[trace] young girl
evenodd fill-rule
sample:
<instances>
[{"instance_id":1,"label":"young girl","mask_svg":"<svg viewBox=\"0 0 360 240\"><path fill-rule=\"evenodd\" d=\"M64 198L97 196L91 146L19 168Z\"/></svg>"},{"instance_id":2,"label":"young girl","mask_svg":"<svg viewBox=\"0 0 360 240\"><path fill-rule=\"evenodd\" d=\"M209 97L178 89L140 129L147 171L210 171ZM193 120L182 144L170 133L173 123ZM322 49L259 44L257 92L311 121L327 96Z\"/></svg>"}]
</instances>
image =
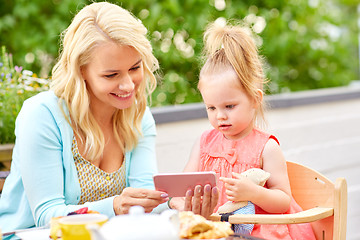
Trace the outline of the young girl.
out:
<instances>
[{"instance_id":1,"label":"young girl","mask_svg":"<svg viewBox=\"0 0 360 240\"><path fill-rule=\"evenodd\" d=\"M184 171L215 171L219 179L218 184L220 195L215 211L227 201L249 201L255 204L255 212L260 214L269 213L293 213L301 210L292 197L287 173L286 162L283 155L276 137L263 131L258 128L260 120L264 120L263 93L264 76L259 55L253 40L241 26L230 26L220 27L215 24L211 24L205 33L204 39L205 41L206 61L200 73L200 78L198 86L206 106L209 120L214 129L204 132L199 140L195 143L188 163ZM251 235L267 239L316 239L309 224L299 225L255 225ZM271 174L265 187L261 187L241 176L239 174L251 168L260 168Z\"/></svg>"}]
</instances>

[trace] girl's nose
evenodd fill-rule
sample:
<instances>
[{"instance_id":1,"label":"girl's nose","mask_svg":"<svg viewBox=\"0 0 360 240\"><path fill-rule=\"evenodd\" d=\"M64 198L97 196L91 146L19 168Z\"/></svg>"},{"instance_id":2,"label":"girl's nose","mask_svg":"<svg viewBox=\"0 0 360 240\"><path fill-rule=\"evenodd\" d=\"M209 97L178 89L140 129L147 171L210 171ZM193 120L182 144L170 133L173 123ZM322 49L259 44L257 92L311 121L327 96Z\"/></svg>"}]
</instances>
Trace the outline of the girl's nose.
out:
<instances>
[{"instance_id":1,"label":"girl's nose","mask_svg":"<svg viewBox=\"0 0 360 240\"><path fill-rule=\"evenodd\" d=\"M226 119L227 119L227 116L224 111L218 110L217 115L217 119L220 119L218 120L222 119L221 120Z\"/></svg>"},{"instance_id":2,"label":"girl's nose","mask_svg":"<svg viewBox=\"0 0 360 240\"><path fill-rule=\"evenodd\" d=\"M119 89L123 91L130 92L134 90L135 86L135 85L130 75L127 74L127 75L122 78L120 83L119 85Z\"/></svg>"}]
</instances>

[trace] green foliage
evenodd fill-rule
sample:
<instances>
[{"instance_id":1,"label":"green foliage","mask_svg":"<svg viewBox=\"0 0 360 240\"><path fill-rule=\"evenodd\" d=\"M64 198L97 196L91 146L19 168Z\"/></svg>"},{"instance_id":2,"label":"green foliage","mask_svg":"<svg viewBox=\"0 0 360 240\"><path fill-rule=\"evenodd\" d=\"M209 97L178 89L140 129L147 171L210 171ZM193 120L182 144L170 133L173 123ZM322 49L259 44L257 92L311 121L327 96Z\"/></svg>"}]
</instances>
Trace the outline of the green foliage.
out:
<instances>
[{"instance_id":1,"label":"green foliage","mask_svg":"<svg viewBox=\"0 0 360 240\"><path fill-rule=\"evenodd\" d=\"M356 22L359 17L356 11L358 0L281 0L275 1L261 0L125 0L108 0L129 10L142 21L149 31L148 36L152 43L155 55L159 59L162 76L157 89L153 94L153 106L188 103L202 101L196 87L201 63L202 38L205 26L210 22L223 19L234 21L242 21L254 34L265 64L266 74L270 81L266 90L268 94L347 85L351 80L359 79L358 41L359 29ZM0 0L0 45L5 45L12 54L14 61L20 66L38 73L44 78L48 78L58 53L60 33L67 27L76 13L86 4L93 2L88 0L54 0L50 1L36 0ZM3 94L0 99L1 109L1 141L3 141L4 121L11 125L14 121L10 114L14 117L28 93L19 95L18 98L12 98L17 90L15 92ZM10 100L19 102L13 104L17 106L11 110L6 109ZM2 84L1 91L4 92Z\"/></svg>"},{"instance_id":2,"label":"green foliage","mask_svg":"<svg viewBox=\"0 0 360 240\"><path fill-rule=\"evenodd\" d=\"M129 10L142 21L148 29L154 52L161 65L162 79L153 95L153 106L202 101L196 87L198 75L201 65L200 56L202 48L202 35L206 24L220 18L243 21L256 34L256 39L260 48L260 53L265 59L266 72L270 82L267 90L269 94L282 92L347 85L351 80L358 79L358 46L357 38L359 31L356 25L358 16L356 12L357 0L281 0L277 1L249 0L130 0L123 1L109 0ZM58 54L60 33L67 27L76 12L91 1L85 0L55 0L51 1L35 0L0 0L0 43L7 46L18 64L39 73L43 77L47 78Z\"/></svg>"},{"instance_id":3,"label":"green foliage","mask_svg":"<svg viewBox=\"0 0 360 240\"><path fill-rule=\"evenodd\" d=\"M12 58L12 55L7 53L5 47L3 46L0 53L0 144L7 143L13 143L15 140L14 130L15 126L15 120L23 103L26 99L39 92L46 90L48 87L48 80L38 78L30 71L26 70L22 70L22 67L14 66Z\"/></svg>"},{"instance_id":4,"label":"green foliage","mask_svg":"<svg viewBox=\"0 0 360 240\"><path fill-rule=\"evenodd\" d=\"M38 0L0 0L0 44L7 46L8 50L12 53L16 63L26 68L39 73L43 77L48 77L51 69L58 54L60 33L68 26L75 13L85 5L88 1L74 0L54 0L50 1Z\"/></svg>"}]
</instances>

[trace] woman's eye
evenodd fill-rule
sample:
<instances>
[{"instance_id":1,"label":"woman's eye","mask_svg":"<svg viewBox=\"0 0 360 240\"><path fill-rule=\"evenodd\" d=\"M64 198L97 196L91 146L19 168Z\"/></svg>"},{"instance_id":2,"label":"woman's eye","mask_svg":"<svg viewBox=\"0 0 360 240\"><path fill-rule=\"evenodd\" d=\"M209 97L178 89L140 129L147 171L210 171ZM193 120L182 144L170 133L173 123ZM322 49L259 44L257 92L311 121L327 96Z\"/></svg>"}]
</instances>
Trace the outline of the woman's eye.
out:
<instances>
[{"instance_id":1,"label":"woman's eye","mask_svg":"<svg viewBox=\"0 0 360 240\"><path fill-rule=\"evenodd\" d=\"M116 76L117 74L118 73L115 73L111 74L105 75L106 78L112 78Z\"/></svg>"},{"instance_id":2,"label":"woman's eye","mask_svg":"<svg viewBox=\"0 0 360 240\"><path fill-rule=\"evenodd\" d=\"M137 66L136 66L130 69L130 71L134 71L140 68L140 65L139 65Z\"/></svg>"}]
</instances>

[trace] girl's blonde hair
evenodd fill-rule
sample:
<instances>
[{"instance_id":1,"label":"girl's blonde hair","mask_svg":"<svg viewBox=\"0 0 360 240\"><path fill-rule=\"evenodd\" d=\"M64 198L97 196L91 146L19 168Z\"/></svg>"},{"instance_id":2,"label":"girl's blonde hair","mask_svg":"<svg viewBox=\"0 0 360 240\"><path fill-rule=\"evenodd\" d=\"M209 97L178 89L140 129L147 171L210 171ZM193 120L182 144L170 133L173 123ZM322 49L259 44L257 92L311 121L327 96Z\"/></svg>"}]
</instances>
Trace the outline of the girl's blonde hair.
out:
<instances>
[{"instance_id":1,"label":"girl's blonde hair","mask_svg":"<svg viewBox=\"0 0 360 240\"><path fill-rule=\"evenodd\" d=\"M59 104L66 118L72 126L76 135L84 137L85 149L86 156L90 161L101 157L105 145L105 141L103 133L90 110L90 98L80 69L85 65L89 63L92 53L96 47L103 43L112 41L122 45L132 46L141 55L144 72L144 79L141 83L135 95L135 103L130 107L126 109L118 109L113 116L113 129L117 140L123 151L131 150L136 145L141 134L141 121L145 111L147 103L147 99L156 86L156 80L154 73L159 67L157 59L153 56L151 44L147 38L147 30L140 21L133 16L130 12L116 5L105 2L93 3L83 8L74 18L71 24L62 34L62 51L57 62L52 71L52 77L51 88L59 99ZM63 103L68 108L68 115L64 112Z\"/></svg>"},{"instance_id":2,"label":"girl's blonde hair","mask_svg":"<svg viewBox=\"0 0 360 240\"><path fill-rule=\"evenodd\" d=\"M259 96L259 89L262 91L265 78L263 71L261 58L260 57L255 42L248 32L246 28L239 25L229 25L221 26L215 22L208 25L204 34L204 49L205 63L200 72L200 78L198 88L200 89L202 80L204 82L204 76L206 76L224 71L228 69L234 70L241 85L250 98L256 100L258 107L254 121L256 125L262 125L259 122L265 123L264 112L264 104L262 100L262 96Z\"/></svg>"}]
</instances>

